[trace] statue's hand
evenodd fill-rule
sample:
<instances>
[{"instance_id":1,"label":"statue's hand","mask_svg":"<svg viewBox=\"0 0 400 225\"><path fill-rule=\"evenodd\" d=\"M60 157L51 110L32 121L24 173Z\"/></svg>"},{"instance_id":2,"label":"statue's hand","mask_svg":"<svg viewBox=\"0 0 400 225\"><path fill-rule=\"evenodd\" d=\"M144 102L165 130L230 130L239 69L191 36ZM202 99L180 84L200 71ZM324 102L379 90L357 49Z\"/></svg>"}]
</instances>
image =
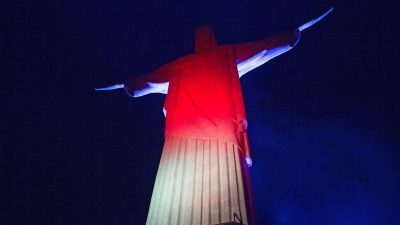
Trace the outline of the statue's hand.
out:
<instances>
[{"instance_id":1,"label":"statue's hand","mask_svg":"<svg viewBox=\"0 0 400 225\"><path fill-rule=\"evenodd\" d=\"M294 32L289 44L292 48L293 47L299 42L301 35L301 31L297 28L295 28Z\"/></svg>"},{"instance_id":2,"label":"statue's hand","mask_svg":"<svg viewBox=\"0 0 400 225\"><path fill-rule=\"evenodd\" d=\"M124 84L118 84L114 85L102 88L95 88L96 91L104 91L113 90L117 89L124 88Z\"/></svg>"},{"instance_id":3,"label":"statue's hand","mask_svg":"<svg viewBox=\"0 0 400 225\"><path fill-rule=\"evenodd\" d=\"M248 166L249 167L253 166L252 165L252 159L248 156L247 155L245 159Z\"/></svg>"},{"instance_id":4,"label":"statue's hand","mask_svg":"<svg viewBox=\"0 0 400 225\"><path fill-rule=\"evenodd\" d=\"M331 12L334 8L332 6L331 8L318 17L312 19L303 24L298 27L299 31L302 31L310 27L322 19Z\"/></svg>"}]
</instances>

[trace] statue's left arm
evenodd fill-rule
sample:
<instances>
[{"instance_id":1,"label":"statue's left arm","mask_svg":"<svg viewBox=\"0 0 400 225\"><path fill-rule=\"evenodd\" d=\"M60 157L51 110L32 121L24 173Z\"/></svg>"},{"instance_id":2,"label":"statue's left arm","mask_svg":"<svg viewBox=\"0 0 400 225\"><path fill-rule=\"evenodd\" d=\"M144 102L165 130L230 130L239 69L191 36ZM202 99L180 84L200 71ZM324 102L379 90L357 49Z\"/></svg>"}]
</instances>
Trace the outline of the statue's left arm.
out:
<instances>
[{"instance_id":1,"label":"statue's left arm","mask_svg":"<svg viewBox=\"0 0 400 225\"><path fill-rule=\"evenodd\" d=\"M252 70L262 65L268 61L292 49L298 42L300 38L302 31L308 28L316 23L330 13L334 8L330 8L329 10L318 16L292 29L286 31L279 34L273 35L264 39L247 43L234 45L235 50L236 54L236 61L238 72L240 77Z\"/></svg>"}]
</instances>

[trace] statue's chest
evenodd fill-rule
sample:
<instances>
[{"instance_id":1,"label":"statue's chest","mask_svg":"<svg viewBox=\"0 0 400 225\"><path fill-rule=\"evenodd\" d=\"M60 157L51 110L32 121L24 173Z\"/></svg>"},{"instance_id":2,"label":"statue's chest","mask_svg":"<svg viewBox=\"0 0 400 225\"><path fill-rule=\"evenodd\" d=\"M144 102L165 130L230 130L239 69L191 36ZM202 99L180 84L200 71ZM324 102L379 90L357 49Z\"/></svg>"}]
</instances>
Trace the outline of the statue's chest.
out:
<instances>
[{"instance_id":1,"label":"statue's chest","mask_svg":"<svg viewBox=\"0 0 400 225\"><path fill-rule=\"evenodd\" d=\"M220 49L198 54L194 54L185 64L180 71L180 77L181 81L190 86L201 86L205 85L209 87L209 88L216 87L223 85L228 82L229 83L232 75L232 71L231 66L233 62L229 56L229 52L225 49Z\"/></svg>"},{"instance_id":2,"label":"statue's chest","mask_svg":"<svg viewBox=\"0 0 400 225\"><path fill-rule=\"evenodd\" d=\"M179 105L187 107L194 105L195 108L205 111L219 110L221 108L227 108L232 105L233 89L234 84L233 79L238 79L237 71L231 56L226 49L220 49L198 54L190 55L192 56L180 60L179 67L176 67L176 73L177 75L170 84L167 102L171 102L175 106L179 106ZM187 105L183 103L187 101Z\"/></svg>"}]
</instances>

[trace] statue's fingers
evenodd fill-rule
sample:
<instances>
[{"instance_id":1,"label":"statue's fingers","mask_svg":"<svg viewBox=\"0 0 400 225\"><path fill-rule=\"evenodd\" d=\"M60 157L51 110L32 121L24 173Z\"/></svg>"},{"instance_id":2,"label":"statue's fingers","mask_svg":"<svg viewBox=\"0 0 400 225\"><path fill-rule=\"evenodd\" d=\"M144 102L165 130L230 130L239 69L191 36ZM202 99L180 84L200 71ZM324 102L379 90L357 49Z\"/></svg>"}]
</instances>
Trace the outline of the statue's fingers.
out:
<instances>
[{"instance_id":1,"label":"statue's fingers","mask_svg":"<svg viewBox=\"0 0 400 225\"><path fill-rule=\"evenodd\" d=\"M95 88L96 91L104 91L113 90L117 89L124 88L124 84L118 84L114 85L102 88Z\"/></svg>"},{"instance_id":2,"label":"statue's fingers","mask_svg":"<svg viewBox=\"0 0 400 225\"><path fill-rule=\"evenodd\" d=\"M314 19L309 21L298 27L299 30L302 31L310 27L322 19L330 13L334 8L335 7L331 7L330 9L325 12L325 13L318 17Z\"/></svg>"}]
</instances>

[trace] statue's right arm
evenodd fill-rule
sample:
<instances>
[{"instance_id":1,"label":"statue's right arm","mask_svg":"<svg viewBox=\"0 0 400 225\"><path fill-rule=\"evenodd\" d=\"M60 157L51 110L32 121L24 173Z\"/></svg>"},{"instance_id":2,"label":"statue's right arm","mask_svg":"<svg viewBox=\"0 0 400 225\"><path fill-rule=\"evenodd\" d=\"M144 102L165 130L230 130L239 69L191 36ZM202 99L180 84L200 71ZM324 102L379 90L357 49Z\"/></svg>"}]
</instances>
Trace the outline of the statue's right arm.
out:
<instances>
[{"instance_id":1,"label":"statue's right arm","mask_svg":"<svg viewBox=\"0 0 400 225\"><path fill-rule=\"evenodd\" d=\"M106 91L118 89L124 88L124 84L116 84L114 85L113 85L101 88L95 88L96 91Z\"/></svg>"},{"instance_id":2,"label":"statue's right arm","mask_svg":"<svg viewBox=\"0 0 400 225\"><path fill-rule=\"evenodd\" d=\"M124 89L129 96L134 97L140 97L149 94L154 93L158 93L167 94L168 90L170 75L166 66L164 66L150 73L140 76L134 77L118 84L117 84L102 88L96 88L95 91L104 91L120 89Z\"/></svg>"}]
</instances>

